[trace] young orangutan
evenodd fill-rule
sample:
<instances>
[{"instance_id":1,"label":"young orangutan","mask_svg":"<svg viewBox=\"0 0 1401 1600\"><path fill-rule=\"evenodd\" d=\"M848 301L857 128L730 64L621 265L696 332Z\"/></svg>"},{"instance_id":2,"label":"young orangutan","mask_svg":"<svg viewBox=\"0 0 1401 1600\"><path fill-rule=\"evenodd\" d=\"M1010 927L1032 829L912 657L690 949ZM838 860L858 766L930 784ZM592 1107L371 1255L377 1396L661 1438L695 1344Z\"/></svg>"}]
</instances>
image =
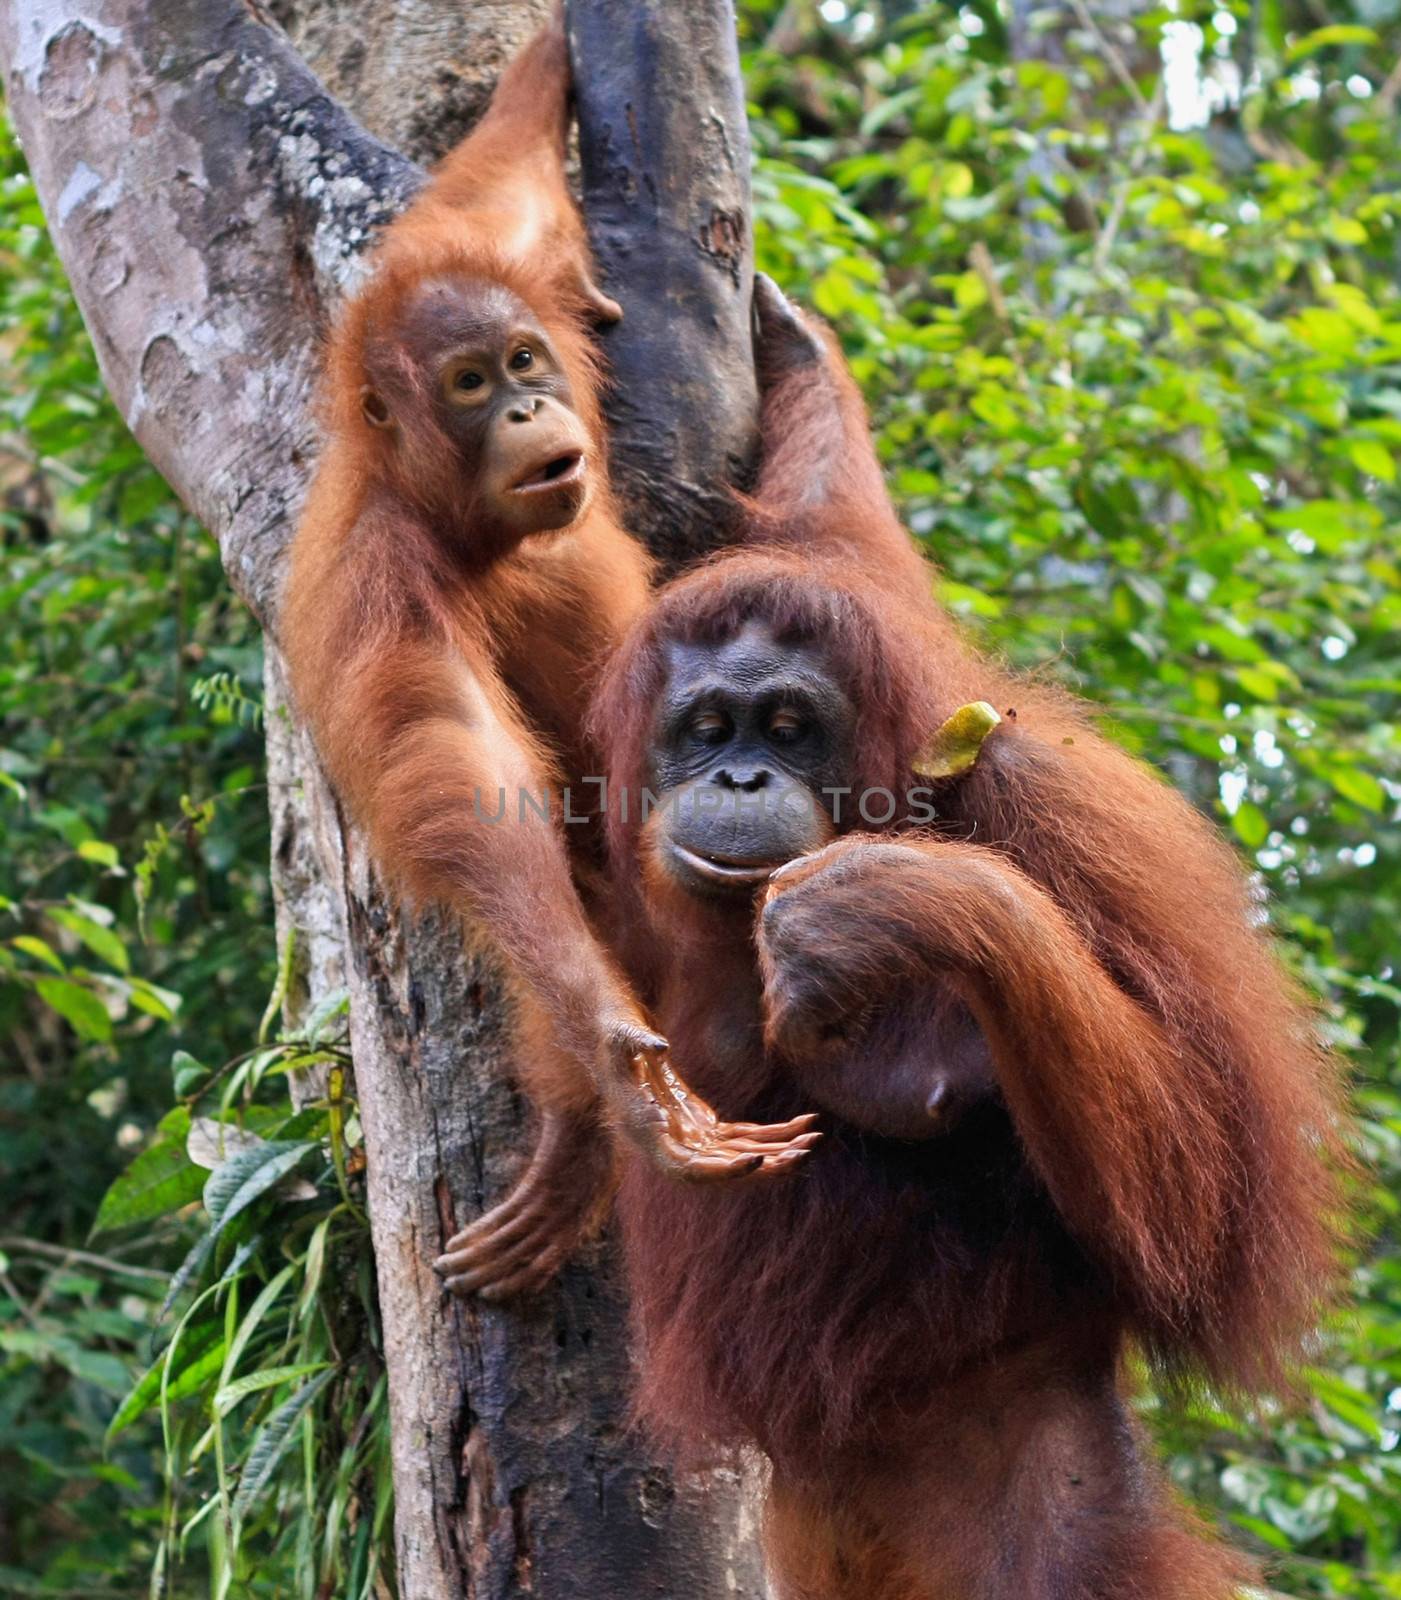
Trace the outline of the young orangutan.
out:
<instances>
[{"instance_id":1,"label":"young orangutan","mask_svg":"<svg viewBox=\"0 0 1401 1600\"><path fill-rule=\"evenodd\" d=\"M296 697L339 795L367 833L374 860L409 899L469 910L495 938L520 988L523 1076L544 1117L542 1153L513 1197L452 1240L439 1266L457 1286L500 1296L538 1286L596 1217L609 1188L612 1156L598 1126L598 1104L671 1177L720 1180L793 1166L808 1147L803 1119L778 1128L722 1124L666 1070L655 1035L592 925L571 873L597 854L592 830L560 827L560 787L599 771L594 748L580 730L596 665L647 597L649 562L619 526L609 491L589 317L618 310L593 284L583 226L564 183L568 72L564 31L556 18L505 72L488 113L379 244L372 280L344 311L328 342L325 388L327 443L295 542L279 631Z\"/></svg>"},{"instance_id":2,"label":"young orangutan","mask_svg":"<svg viewBox=\"0 0 1401 1600\"><path fill-rule=\"evenodd\" d=\"M1255 917L1238 864L1213 831L1160 777L1099 737L1070 697L1011 675L973 649L934 602L882 489L861 403L833 351L760 287L766 461L753 512L765 548L726 555L663 589L631 629L602 682L592 723L609 745L611 863L631 934L623 955L687 1076L727 1116L779 1120L814 1102L826 1111L825 1137L792 1182L756 1190L685 1190L629 1158L620 1202L642 1359L641 1415L682 1451L757 1444L772 1464L766 1543L781 1600L1229 1600L1248 1567L1187 1519L1149 1464L1125 1399L1124 1356L1136 1345L1161 1373L1239 1388L1277 1380L1332 1284L1339 1116L1334 1077ZM619 802L646 786L658 796L649 816ZM966 716L979 701L1003 709L999 724Z\"/></svg>"}]
</instances>

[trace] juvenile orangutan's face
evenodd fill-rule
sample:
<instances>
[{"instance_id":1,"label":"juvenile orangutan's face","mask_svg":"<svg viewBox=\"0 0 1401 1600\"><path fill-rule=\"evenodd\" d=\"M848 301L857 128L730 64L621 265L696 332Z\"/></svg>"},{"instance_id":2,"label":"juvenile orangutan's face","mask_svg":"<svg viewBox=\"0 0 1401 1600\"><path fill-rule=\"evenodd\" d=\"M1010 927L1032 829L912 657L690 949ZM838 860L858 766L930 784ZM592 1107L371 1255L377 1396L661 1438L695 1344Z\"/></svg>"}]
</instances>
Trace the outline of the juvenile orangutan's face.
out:
<instances>
[{"instance_id":1,"label":"juvenile orangutan's face","mask_svg":"<svg viewBox=\"0 0 1401 1600\"><path fill-rule=\"evenodd\" d=\"M464 485L472 485L479 514L488 529L518 538L568 526L582 517L591 496L589 433L574 407L570 384L555 347L528 307L502 285L447 278L425 280L410 298L389 335L370 355L362 406L366 419L377 428L408 429L425 406L456 447Z\"/></svg>"}]
</instances>

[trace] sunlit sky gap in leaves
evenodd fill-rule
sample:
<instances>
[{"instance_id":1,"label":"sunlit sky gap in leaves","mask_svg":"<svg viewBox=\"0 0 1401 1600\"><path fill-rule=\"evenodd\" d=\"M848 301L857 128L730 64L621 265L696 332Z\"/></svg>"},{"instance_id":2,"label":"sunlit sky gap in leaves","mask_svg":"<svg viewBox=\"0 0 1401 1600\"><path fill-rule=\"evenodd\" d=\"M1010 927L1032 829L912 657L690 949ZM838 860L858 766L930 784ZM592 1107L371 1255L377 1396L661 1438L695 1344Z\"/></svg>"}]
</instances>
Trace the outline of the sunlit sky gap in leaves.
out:
<instances>
[{"instance_id":1,"label":"sunlit sky gap in leaves","mask_svg":"<svg viewBox=\"0 0 1401 1600\"><path fill-rule=\"evenodd\" d=\"M1213 59L1203 64L1204 34L1198 24L1175 20L1164 24L1160 46L1169 125L1176 131L1205 127L1214 111L1239 100L1241 88L1235 63L1229 57L1228 39L1239 29L1236 17L1222 10L1213 17L1213 26L1221 36ZM846 24L857 41L867 36L878 25L874 13L839 0L823 0L818 11L832 25ZM1291 78L1291 89L1298 100L1316 99L1320 91L1318 78L1305 68ZM973 11L964 11L959 19L965 33L975 37L983 32L983 22ZM1372 87L1365 77L1357 75L1347 80L1347 89L1360 99L1371 95ZM1169 0L1168 12L1178 8Z\"/></svg>"}]
</instances>

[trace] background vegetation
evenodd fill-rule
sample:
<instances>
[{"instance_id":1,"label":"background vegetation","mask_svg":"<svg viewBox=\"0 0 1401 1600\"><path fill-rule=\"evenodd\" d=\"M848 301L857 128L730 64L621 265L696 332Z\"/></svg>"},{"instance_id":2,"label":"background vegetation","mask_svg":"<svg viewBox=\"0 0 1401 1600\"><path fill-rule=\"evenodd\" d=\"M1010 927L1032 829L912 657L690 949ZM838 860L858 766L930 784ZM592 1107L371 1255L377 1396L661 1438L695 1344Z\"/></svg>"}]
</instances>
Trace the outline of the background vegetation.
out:
<instances>
[{"instance_id":1,"label":"background vegetation","mask_svg":"<svg viewBox=\"0 0 1401 1600\"><path fill-rule=\"evenodd\" d=\"M961 6L741 4L753 113L760 264L836 322L873 405L896 494L945 573L945 598L1013 660L1078 685L1115 715L1115 728L1232 831L1356 1081L1372 1243L1358 1253L1355 1308L1323 1334L1303 1401L1238 1416L1146 1406L1183 1487L1235 1537L1278 1560L1275 1583L1298 1596L1401 1596L1401 1267L1389 1227L1401 1196L1401 834L1396 695L1401 686L1401 136L1401 0L1182 0L1151 10L1125 0L1034 12L986 0ZM0 130L0 715L0 1412L0 1591L54 1596L392 1594L382 1387L338 1009L279 1042L261 758L259 641L226 592L211 545L175 506L108 404L12 139ZM326 1095L294 1114L285 1073L308 1060L323 1067Z\"/></svg>"}]
</instances>

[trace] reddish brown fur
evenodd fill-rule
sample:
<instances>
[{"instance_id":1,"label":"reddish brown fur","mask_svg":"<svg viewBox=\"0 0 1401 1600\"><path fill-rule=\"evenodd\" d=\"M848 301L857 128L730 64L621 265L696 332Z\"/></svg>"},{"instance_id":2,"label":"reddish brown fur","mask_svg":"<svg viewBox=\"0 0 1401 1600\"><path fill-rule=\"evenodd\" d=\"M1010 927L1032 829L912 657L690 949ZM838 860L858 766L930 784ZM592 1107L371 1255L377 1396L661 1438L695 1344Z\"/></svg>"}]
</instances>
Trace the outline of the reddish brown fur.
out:
<instances>
[{"instance_id":1,"label":"reddish brown fur","mask_svg":"<svg viewBox=\"0 0 1401 1600\"><path fill-rule=\"evenodd\" d=\"M563 178L569 65L559 16L505 72L486 117L382 240L372 280L346 309L329 340L325 383L326 447L295 542L280 631L298 705L311 724L329 774L387 876L411 900L470 910L492 933L518 983L520 1067L546 1122L537 1156L512 1196L452 1239L436 1264L456 1292L503 1296L539 1287L600 1215L612 1157L598 1131L599 1106L661 1165L690 1182L785 1171L805 1152L804 1127L730 1129L661 1067L661 1047L598 935L605 917L596 830L561 824L563 786L575 823L598 794L583 784L600 766L581 724L599 661L646 599L650 562L619 526L607 484L599 373L586 321L618 310L593 285L584 230ZM518 467L543 465L566 444L592 491L543 516L520 511ZM469 398L454 411L455 384L466 373L492 402L473 433ZM511 380L505 362L523 353L536 378Z\"/></svg>"},{"instance_id":2,"label":"reddish brown fur","mask_svg":"<svg viewBox=\"0 0 1401 1600\"><path fill-rule=\"evenodd\" d=\"M1071 697L1011 675L977 652L928 598L931 572L916 563L879 485L860 401L826 363L779 374L766 395L766 466L755 525L776 549L725 556L663 590L613 661L594 713L610 744L610 852L634 930L628 965L654 1003L680 1069L730 1117L783 1117L810 1104L803 1060L783 1053L785 984L795 973L872 1000L879 1024L847 1065L877 1096L890 1054L921 1048L932 1065L975 1023L989 1047L1000 1093L933 1142L898 1145L838 1120L796 1180L760 1192L681 1192L631 1166L621 1200L644 1359L640 1406L650 1424L684 1450L755 1440L775 1464L770 1546L788 1600L1225 1600L1239 1569L1187 1526L1143 1464L1119 1394L1124 1341L1137 1340L1162 1373L1235 1387L1277 1382L1333 1283L1338 1103L1308 1018L1261 932L1238 865L1210 826L1154 773L1099 737ZM955 707L980 698L1016 715L991 736L971 773L938 789L938 824L914 834L897 818L886 831L914 850L842 840L782 880L753 947L752 911L686 897L650 857L635 805L624 823L617 791L643 787L667 640L722 640L756 616L783 638L820 645L862 712L852 786L907 791L915 750ZM773 427L798 413L806 434Z\"/></svg>"},{"instance_id":3,"label":"reddish brown fur","mask_svg":"<svg viewBox=\"0 0 1401 1600\"><path fill-rule=\"evenodd\" d=\"M486 117L380 242L373 278L343 313L329 339L324 390L326 446L295 543L279 631L297 698L340 796L366 830L376 862L410 899L470 909L490 927L524 989L523 1000L544 1005L549 1026L527 1017L526 1032L554 1037L525 1061L535 1096L548 1107L578 1113L591 1106L601 1018L638 1019L635 1004L589 925L570 875L591 853L586 829L569 828L569 844L582 844L572 864L559 820L559 786L595 771L595 758L578 730L595 665L646 597L650 563L617 523L605 477L599 371L586 320L597 304L582 225L566 189L563 168L568 86L564 38L558 25L546 29L506 71ZM394 344L396 323L415 288L433 278L459 285L466 296L502 284L533 313L554 346L591 442L592 500L572 526L510 545L484 547L476 484L466 479L453 443L434 418L429 381ZM395 366L409 400L393 428L373 427L361 409L372 363ZM537 796L553 790L554 816L517 819L519 790ZM484 825L505 788L513 825Z\"/></svg>"}]
</instances>

